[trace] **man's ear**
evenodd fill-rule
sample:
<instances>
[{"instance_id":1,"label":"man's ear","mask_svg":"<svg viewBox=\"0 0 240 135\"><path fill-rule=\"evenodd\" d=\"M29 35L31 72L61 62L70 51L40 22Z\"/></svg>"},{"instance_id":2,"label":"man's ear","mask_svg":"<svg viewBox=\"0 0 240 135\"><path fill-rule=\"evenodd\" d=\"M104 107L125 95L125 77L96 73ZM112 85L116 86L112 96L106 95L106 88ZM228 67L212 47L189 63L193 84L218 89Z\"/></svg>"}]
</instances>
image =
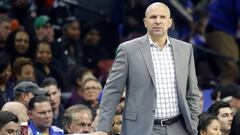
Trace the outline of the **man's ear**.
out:
<instances>
[{"instance_id":1,"label":"man's ear","mask_svg":"<svg viewBox=\"0 0 240 135\"><path fill-rule=\"evenodd\" d=\"M32 111L27 111L27 114L30 119L32 119L33 113Z\"/></svg>"},{"instance_id":2,"label":"man's ear","mask_svg":"<svg viewBox=\"0 0 240 135\"><path fill-rule=\"evenodd\" d=\"M146 29L146 18L143 18L143 22Z\"/></svg>"},{"instance_id":3,"label":"man's ear","mask_svg":"<svg viewBox=\"0 0 240 135\"><path fill-rule=\"evenodd\" d=\"M68 123L70 124L65 124L64 127L67 131L69 133L73 132L71 130L71 125L73 124Z\"/></svg>"},{"instance_id":4,"label":"man's ear","mask_svg":"<svg viewBox=\"0 0 240 135\"><path fill-rule=\"evenodd\" d=\"M28 93L22 93L21 96L24 101L27 101L28 97Z\"/></svg>"},{"instance_id":5,"label":"man's ear","mask_svg":"<svg viewBox=\"0 0 240 135\"><path fill-rule=\"evenodd\" d=\"M168 29L169 28L171 27L173 22L172 18L170 18L169 23Z\"/></svg>"}]
</instances>

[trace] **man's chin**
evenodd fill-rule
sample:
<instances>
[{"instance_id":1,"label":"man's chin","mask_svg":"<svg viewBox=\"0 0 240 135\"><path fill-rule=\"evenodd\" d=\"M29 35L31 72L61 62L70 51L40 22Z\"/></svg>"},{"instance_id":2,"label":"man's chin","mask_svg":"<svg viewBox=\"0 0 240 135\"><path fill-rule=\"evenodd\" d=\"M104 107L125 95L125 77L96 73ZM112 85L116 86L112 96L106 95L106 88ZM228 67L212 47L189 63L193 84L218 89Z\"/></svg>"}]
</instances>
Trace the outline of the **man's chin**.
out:
<instances>
[{"instance_id":1,"label":"man's chin","mask_svg":"<svg viewBox=\"0 0 240 135\"><path fill-rule=\"evenodd\" d=\"M161 32L154 32L152 35L152 36L157 37L162 37L163 35L163 33Z\"/></svg>"}]
</instances>

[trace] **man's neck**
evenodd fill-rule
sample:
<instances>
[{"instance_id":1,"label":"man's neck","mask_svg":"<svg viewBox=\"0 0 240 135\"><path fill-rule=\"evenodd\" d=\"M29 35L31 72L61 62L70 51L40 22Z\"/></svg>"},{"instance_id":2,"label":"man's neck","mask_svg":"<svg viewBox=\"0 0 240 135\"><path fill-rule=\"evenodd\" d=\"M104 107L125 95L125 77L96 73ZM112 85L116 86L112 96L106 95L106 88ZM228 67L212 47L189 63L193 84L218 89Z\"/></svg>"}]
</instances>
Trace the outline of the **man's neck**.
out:
<instances>
[{"instance_id":1,"label":"man's neck","mask_svg":"<svg viewBox=\"0 0 240 135\"><path fill-rule=\"evenodd\" d=\"M95 107L99 104L98 103L97 101L91 101L91 107Z\"/></svg>"},{"instance_id":2,"label":"man's neck","mask_svg":"<svg viewBox=\"0 0 240 135\"><path fill-rule=\"evenodd\" d=\"M59 113L59 107L55 108L52 108L53 112L53 117L56 118L58 117Z\"/></svg>"},{"instance_id":3,"label":"man's neck","mask_svg":"<svg viewBox=\"0 0 240 135\"><path fill-rule=\"evenodd\" d=\"M153 42L153 43L157 43L161 48L166 44L167 40L167 36L161 36L163 37L149 35L151 39Z\"/></svg>"},{"instance_id":4,"label":"man's neck","mask_svg":"<svg viewBox=\"0 0 240 135\"><path fill-rule=\"evenodd\" d=\"M38 129L43 133L49 135L49 128L45 128L47 129Z\"/></svg>"},{"instance_id":5,"label":"man's neck","mask_svg":"<svg viewBox=\"0 0 240 135\"><path fill-rule=\"evenodd\" d=\"M32 121L34 123L32 123L34 127L35 128L39 131L46 134L49 134L49 128L51 127L45 128L46 127L40 128L42 127L37 127L37 125Z\"/></svg>"},{"instance_id":6,"label":"man's neck","mask_svg":"<svg viewBox=\"0 0 240 135\"><path fill-rule=\"evenodd\" d=\"M229 135L230 130L229 132L229 130L225 131L227 130L222 130L222 135Z\"/></svg>"}]
</instances>

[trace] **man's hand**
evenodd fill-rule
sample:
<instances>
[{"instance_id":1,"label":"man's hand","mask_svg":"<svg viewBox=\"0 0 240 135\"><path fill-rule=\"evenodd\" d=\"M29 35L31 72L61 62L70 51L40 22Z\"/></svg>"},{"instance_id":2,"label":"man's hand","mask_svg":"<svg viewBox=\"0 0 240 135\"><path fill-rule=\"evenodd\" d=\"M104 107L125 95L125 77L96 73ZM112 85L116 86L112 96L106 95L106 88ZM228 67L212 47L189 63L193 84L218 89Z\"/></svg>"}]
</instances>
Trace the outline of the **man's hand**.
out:
<instances>
[{"instance_id":1,"label":"man's hand","mask_svg":"<svg viewBox=\"0 0 240 135\"><path fill-rule=\"evenodd\" d=\"M97 131L97 132L90 134L93 135L108 135L108 133L106 132L101 131Z\"/></svg>"}]
</instances>

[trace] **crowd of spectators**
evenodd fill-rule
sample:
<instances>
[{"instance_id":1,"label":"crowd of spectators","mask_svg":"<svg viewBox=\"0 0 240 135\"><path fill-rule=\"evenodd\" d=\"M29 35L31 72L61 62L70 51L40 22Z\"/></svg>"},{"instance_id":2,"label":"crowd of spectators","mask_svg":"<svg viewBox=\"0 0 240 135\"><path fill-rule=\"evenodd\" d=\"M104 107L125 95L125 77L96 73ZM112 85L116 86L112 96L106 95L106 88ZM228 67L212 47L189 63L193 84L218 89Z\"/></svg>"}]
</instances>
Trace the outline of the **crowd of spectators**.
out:
<instances>
[{"instance_id":1,"label":"crowd of spectators","mask_svg":"<svg viewBox=\"0 0 240 135\"><path fill-rule=\"evenodd\" d=\"M28 122L29 132L35 135L39 133L56 134L92 133L96 131L98 118L99 104L101 100L102 89L106 81L119 43L144 35L146 31L143 24L144 12L149 3L155 0L124 0L116 2L110 1L108 7L99 11L87 6L81 5L79 1L57 0L1 0L0 5L0 117L0 134L19 132L19 123ZM202 113L199 117L199 123L198 127L199 135L239 135L240 119L240 86L239 69L240 19L240 0L179 0L174 2L170 0L161 0L170 7L174 23L170 31L170 36L192 43L195 50L195 61L199 87L203 92L205 88L212 88L212 104L207 111ZM120 135L122 118L121 114L124 107L124 94L117 109L110 135Z\"/></svg>"}]
</instances>

